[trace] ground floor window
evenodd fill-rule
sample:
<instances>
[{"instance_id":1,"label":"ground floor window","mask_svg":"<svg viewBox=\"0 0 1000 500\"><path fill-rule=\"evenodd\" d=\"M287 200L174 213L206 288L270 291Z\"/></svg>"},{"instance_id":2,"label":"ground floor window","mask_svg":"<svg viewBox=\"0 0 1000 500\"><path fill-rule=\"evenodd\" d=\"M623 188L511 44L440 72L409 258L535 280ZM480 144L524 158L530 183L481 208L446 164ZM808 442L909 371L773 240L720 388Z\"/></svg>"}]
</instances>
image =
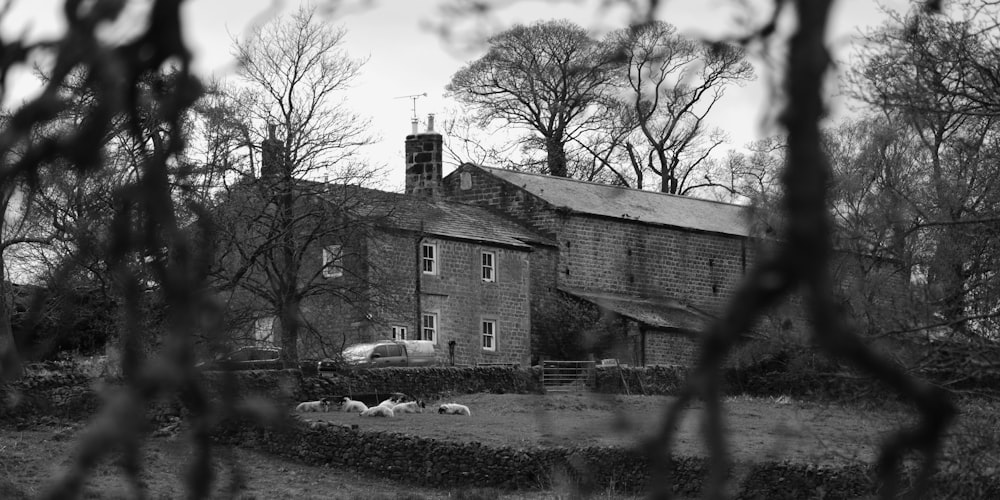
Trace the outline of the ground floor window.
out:
<instances>
[{"instance_id":1,"label":"ground floor window","mask_svg":"<svg viewBox=\"0 0 1000 500\"><path fill-rule=\"evenodd\" d=\"M496 320L482 320L481 326L482 348L488 351L496 351Z\"/></svg>"},{"instance_id":2,"label":"ground floor window","mask_svg":"<svg viewBox=\"0 0 1000 500\"><path fill-rule=\"evenodd\" d=\"M407 328L404 326L391 326L391 338L394 340L407 340Z\"/></svg>"},{"instance_id":3,"label":"ground floor window","mask_svg":"<svg viewBox=\"0 0 1000 500\"><path fill-rule=\"evenodd\" d=\"M419 340L428 340L433 342L436 344L437 340L438 320L438 313L423 313L422 316L421 332Z\"/></svg>"}]
</instances>

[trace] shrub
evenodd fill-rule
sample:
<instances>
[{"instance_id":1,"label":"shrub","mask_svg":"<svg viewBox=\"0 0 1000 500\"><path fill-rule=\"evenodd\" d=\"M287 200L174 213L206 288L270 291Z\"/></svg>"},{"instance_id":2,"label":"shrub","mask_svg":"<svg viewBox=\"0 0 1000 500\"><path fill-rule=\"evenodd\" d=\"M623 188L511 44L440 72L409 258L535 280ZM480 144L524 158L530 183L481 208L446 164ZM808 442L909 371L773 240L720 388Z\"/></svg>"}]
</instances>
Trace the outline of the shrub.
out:
<instances>
[{"instance_id":1,"label":"shrub","mask_svg":"<svg viewBox=\"0 0 1000 500\"><path fill-rule=\"evenodd\" d=\"M625 323L620 316L613 314L603 314L599 308L588 302L563 294L557 294L532 303L532 353L543 358L559 360L580 360L600 358L611 349L617 339L624 338L627 332Z\"/></svg>"}]
</instances>

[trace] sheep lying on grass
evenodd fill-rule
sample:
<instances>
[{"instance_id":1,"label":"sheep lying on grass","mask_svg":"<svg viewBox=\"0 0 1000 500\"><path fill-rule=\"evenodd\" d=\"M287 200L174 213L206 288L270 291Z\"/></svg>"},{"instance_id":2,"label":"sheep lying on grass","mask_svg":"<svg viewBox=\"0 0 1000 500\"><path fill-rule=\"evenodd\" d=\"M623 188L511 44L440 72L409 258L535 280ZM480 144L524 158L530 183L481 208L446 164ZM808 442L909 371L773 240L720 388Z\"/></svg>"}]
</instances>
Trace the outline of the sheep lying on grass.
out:
<instances>
[{"instance_id":1,"label":"sheep lying on grass","mask_svg":"<svg viewBox=\"0 0 1000 500\"><path fill-rule=\"evenodd\" d=\"M419 400L417 401L412 401L404 403L400 403L393 408L394 413L398 414L403 413L422 413L426 406L424 402Z\"/></svg>"},{"instance_id":2,"label":"sheep lying on grass","mask_svg":"<svg viewBox=\"0 0 1000 500\"><path fill-rule=\"evenodd\" d=\"M296 412L318 412L322 411L324 412L329 411L329 406L326 402L322 400L317 401L303 402L296 406Z\"/></svg>"},{"instance_id":3,"label":"sheep lying on grass","mask_svg":"<svg viewBox=\"0 0 1000 500\"><path fill-rule=\"evenodd\" d=\"M395 417L393 409L386 406L376 406L361 412L359 416L366 417Z\"/></svg>"},{"instance_id":4,"label":"sheep lying on grass","mask_svg":"<svg viewBox=\"0 0 1000 500\"><path fill-rule=\"evenodd\" d=\"M342 405L342 411L347 412L363 412L368 410L368 407L363 402L359 401L352 400L348 397L344 397Z\"/></svg>"},{"instance_id":5,"label":"sheep lying on grass","mask_svg":"<svg viewBox=\"0 0 1000 500\"><path fill-rule=\"evenodd\" d=\"M390 397L380 402L378 406L393 408L397 405L404 402L413 401L414 399L410 397L403 393L395 392L390 395Z\"/></svg>"},{"instance_id":6,"label":"sheep lying on grass","mask_svg":"<svg viewBox=\"0 0 1000 500\"><path fill-rule=\"evenodd\" d=\"M440 405L438 412L440 414L463 415L467 416L471 416L471 412L467 406L459 404L450 403Z\"/></svg>"}]
</instances>

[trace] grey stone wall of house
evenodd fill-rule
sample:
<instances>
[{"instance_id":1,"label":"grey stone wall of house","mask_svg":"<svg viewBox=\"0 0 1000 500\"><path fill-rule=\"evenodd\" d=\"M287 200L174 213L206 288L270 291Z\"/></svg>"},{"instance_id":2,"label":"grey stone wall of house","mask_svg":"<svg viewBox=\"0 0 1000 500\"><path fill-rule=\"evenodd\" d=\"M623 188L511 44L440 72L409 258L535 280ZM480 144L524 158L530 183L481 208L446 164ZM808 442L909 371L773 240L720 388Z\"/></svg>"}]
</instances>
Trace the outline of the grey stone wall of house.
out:
<instances>
[{"instance_id":1,"label":"grey stone wall of house","mask_svg":"<svg viewBox=\"0 0 1000 500\"><path fill-rule=\"evenodd\" d=\"M377 298L372 304L370 312L376 325L373 337L381 339L392 337L392 327L405 327L407 339L414 339L417 332L420 309L416 294L419 271L418 267L419 243L420 238L415 234L402 231L387 231L380 232L368 242L371 274L374 278L370 283L372 296Z\"/></svg>"},{"instance_id":2,"label":"grey stone wall of house","mask_svg":"<svg viewBox=\"0 0 1000 500\"><path fill-rule=\"evenodd\" d=\"M713 233L691 231L633 221L565 212L532 195L498 180L476 168L461 168L443 182L445 196L449 199L493 207L554 236L558 241L558 285L575 288L629 295L669 296L709 311L717 311L725 301L753 261L755 251L745 238ZM471 178L463 190L461 177L466 174Z\"/></svg>"},{"instance_id":3,"label":"grey stone wall of house","mask_svg":"<svg viewBox=\"0 0 1000 500\"><path fill-rule=\"evenodd\" d=\"M338 293L321 293L305 298L302 304L303 318L308 326L299 333L299 358L304 359L320 359L336 356L344 346L359 342L369 341L378 335L378 324L369 317L372 305L386 299L378 294L382 291L370 289L370 283L376 280L370 270L369 258L371 242L363 238L351 241L322 241L308 249L302 268L302 279L311 278L320 271L322 264L322 250L325 243L342 245L344 273L335 277L319 277L319 286L326 286Z\"/></svg>"},{"instance_id":4,"label":"grey stone wall of house","mask_svg":"<svg viewBox=\"0 0 1000 500\"><path fill-rule=\"evenodd\" d=\"M742 237L572 212L552 206L548 202L496 178L473 166L465 165L444 179L442 184L445 198L494 208L526 223L558 240L558 248L551 257L533 253L532 258L537 260L533 296L552 292L556 286L599 292L638 296L671 297L711 314L719 313L762 251L754 241ZM698 339L686 333L650 330L644 337L645 363L650 364L690 363ZM762 328L788 329L790 325L800 326L805 324L797 296L795 303L772 311L762 324ZM640 362L638 354L627 356L634 362ZM629 344L621 345L624 352Z\"/></svg>"},{"instance_id":5,"label":"grey stone wall of house","mask_svg":"<svg viewBox=\"0 0 1000 500\"><path fill-rule=\"evenodd\" d=\"M428 237L423 242L436 245L439 261L438 275L421 274L420 300L422 311L437 313L439 321L438 340L439 357L448 362L448 348L450 340L455 342L455 364L495 363L517 363L527 367L530 356L530 302L531 270L530 251L489 246L470 242ZM488 282L482 280L482 255L483 251L495 254L496 281ZM481 330L483 321L496 321L495 350L483 349Z\"/></svg>"},{"instance_id":6,"label":"grey stone wall of house","mask_svg":"<svg viewBox=\"0 0 1000 500\"><path fill-rule=\"evenodd\" d=\"M391 338L393 327L405 327L408 340L420 339L422 313L434 313L438 317L436 348L439 363L450 364L449 341L455 341L454 362L459 365L473 365L477 363L517 363L527 367L530 354L530 294L531 272L529 253L526 249L511 249L472 242L418 235L414 233L386 230L371 239L366 246L369 272L370 299L363 304L348 304L329 295L318 296L310 302L309 319L327 342L346 337L349 343ZM433 275L424 274L419 266L420 247L422 243L434 244L437 250L438 273ZM482 349L481 322L485 320L496 321L495 351ZM496 281L486 283L482 278L482 255L483 251L495 254Z\"/></svg>"},{"instance_id":7,"label":"grey stone wall of house","mask_svg":"<svg viewBox=\"0 0 1000 500\"><path fill-rule=\"evenodd\" d=\"M585 215L574 214L565 217L558 231L559 251L558 278L560 286L634 296L669 296L711 313L718 312L744 276L748 250L745 239L716 234L685 231L667 227Z\"/></svg>"},{"instance_id":8,"label":"grey stone wall of house","mask_svg":"<svg viewBox=\"0 0 1000 500\"><path fill-rule=\"evenodd\" d=\"M549 203L525 191L498 180L475 167L464 165L442 180L442 193L446 199L495 208L532 227L546 236L553 236L559 227L559 217Z\"/></svg>"}]
</instances>

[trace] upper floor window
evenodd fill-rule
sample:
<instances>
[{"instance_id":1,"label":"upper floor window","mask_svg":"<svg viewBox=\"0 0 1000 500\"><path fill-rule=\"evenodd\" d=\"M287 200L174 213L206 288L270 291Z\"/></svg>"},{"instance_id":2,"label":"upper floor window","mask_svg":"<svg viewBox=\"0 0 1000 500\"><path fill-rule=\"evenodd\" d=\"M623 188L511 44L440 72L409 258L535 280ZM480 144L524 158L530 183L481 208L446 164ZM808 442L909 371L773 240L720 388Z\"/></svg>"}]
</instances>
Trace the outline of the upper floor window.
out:
<instances>
[{"instance_id":1,"label":"upper floor window","mask_svg":"<svg viewBox=\"0 0 1000 500\"><path fill-rule=\"evenodd\" d=\"M438 317L438 313L423 313L422 315L421 334L419 340L428 340L437 343Z\"/></svg>"},{"instance_id":2,"label":"upper floor window","mask_svg":"<svg viewBox=\"0 0 1000 500\"><path fill-rule=\"evenodd\" d=\"M394 340L407 340L407 327L403 326L391 326L391 338Z\"/></svg>"},{"instance_id":3,"label":"upper floor window","mask_svg":"<svg viewBox=\"0 0 1000 500\"><path fill-rule=\"evenodd\" d=\"M435 275L438 273L437 252L436 244L423 243L421 247L422 264L422 272L425 274L430 274Z\"/></svg>"},{"instance_id":4,"label":"upper floor window","mask_svg":"<svg viewBox=\"0 0 1000 500\"><path fill-rule=\"evenodd\" d=\"M328 278L335 278L343 275L342 258L342 247L339 245L328 245L323 248L322 257L322 263L323 267L322 272L323 277Z\"/></svg>"},{"instance_id":5,"label":"upper floor window","mask_svg":"<svg viewBox=\"0 0 1000 500\"><path fill-rule=\"evenodd\" d=\"M493 252L482 252L482 256L481 260L482 266L482 273L481 277L484 282L496 282L496 269L495 265L496 259L496 254Z\"/></svg>"},{"instance_id":6,"label":"upper floor window","mask_svg":"<svg viewBox=\"0 0 1000 500\"><path fill-rule=\"evenodd\" d=\"M481 324L481 328L482 346L483 350L492 351L496 350L496 320L483 320Z\"/></svg>"}]
</instances>

